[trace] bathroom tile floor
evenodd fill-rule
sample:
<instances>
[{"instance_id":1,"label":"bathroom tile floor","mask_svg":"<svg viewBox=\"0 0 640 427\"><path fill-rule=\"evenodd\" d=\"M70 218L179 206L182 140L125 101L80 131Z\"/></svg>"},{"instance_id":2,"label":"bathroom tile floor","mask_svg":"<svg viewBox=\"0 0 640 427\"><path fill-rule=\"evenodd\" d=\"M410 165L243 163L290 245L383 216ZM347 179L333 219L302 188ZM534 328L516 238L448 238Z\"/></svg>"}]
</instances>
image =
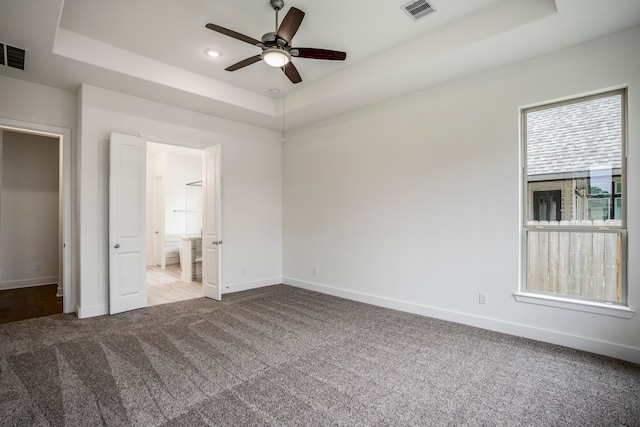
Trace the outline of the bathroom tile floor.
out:
<instances>
[{"instance_id":1,"label":"bathroom tile floor","mask_svg":"<svg viewBox=\"0 0 640 427\"><path fill-rule=\"evenodd\" d=\"M172 265L163 270L158 266L151 266L147 267L147 306L151 306L185 300L203 297L202 282L185 282L181 280L181 268L177 265Z\"/></svg>"}]
</instances>

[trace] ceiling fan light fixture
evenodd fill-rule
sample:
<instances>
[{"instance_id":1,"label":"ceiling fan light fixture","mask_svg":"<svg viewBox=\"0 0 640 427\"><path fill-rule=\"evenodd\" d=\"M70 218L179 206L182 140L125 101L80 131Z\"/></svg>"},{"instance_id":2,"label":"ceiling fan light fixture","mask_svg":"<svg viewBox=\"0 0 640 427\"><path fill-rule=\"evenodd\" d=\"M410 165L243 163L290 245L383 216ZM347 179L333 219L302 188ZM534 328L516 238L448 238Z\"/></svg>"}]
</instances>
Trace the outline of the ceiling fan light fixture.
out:
<instances>
[{"instance_id":1,"label":"ceiling fan light fixture","mask_svg":"<svg viewBox=\"0 0 640 427\"><path fill-rule=\"evenodd\" d=\"M263 60L269 65L273 67L282 67L289 63L291 59L291 55L286 51L278 48L273 47L264 50L261 55Z\"/></svg>"}]
</instances>

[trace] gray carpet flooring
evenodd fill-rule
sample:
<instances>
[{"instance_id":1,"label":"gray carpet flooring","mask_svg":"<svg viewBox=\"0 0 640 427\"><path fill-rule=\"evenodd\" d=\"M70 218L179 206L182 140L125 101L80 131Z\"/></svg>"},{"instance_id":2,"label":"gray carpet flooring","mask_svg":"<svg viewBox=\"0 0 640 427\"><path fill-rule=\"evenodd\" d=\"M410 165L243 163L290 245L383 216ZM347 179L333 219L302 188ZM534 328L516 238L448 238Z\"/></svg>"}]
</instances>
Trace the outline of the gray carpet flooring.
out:
<instances>
[{"instance_id":1,"label":"gray carpet flooring","mask_svg":"<svg viewBox=\"0 0 640 427\"><path fill-rule=\"evenodd\" d=\"M197 426L201 425L266 426L359 426L448 425L561 426L640 425L640 365L443 321L390 310L282 285L223 296L223 303L201 298L116 315L80 320L71 315L58 315L0 325L0 425L5 426L112 426Z\"/></svg>"}]
</instances>

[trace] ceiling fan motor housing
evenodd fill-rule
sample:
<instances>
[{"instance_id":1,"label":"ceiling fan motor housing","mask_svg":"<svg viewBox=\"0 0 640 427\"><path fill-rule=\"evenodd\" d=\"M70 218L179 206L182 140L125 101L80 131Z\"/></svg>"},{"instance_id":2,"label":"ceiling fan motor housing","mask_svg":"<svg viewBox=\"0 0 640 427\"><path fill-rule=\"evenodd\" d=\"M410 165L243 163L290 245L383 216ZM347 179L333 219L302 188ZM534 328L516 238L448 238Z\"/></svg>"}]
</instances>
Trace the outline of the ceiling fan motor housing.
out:
<instances>
[{"instance_id":1,"label":"ceiling fan motor housing","mask_svg":"<svg viewBox=\"0 0 640 427\"><path fill-rule=\"evenodd\" d=\"M288 50L289 44L284 39L277 37L276 32L270 32L263 35L261 39L263 48L271 48L273 47Z\"/></svg>"},{"instance_id":2,"label":"ceiling fan motor housing","mask_svg":"<svg viewBox=\"0 0 640 427\"><path fill-rule=\"evenodd\" d=\"M275 32L271 32L264 34L261 39L262 43L267 46L273 45L277 43L276 42L277 37Z\"/></svg>"}]
</instances>

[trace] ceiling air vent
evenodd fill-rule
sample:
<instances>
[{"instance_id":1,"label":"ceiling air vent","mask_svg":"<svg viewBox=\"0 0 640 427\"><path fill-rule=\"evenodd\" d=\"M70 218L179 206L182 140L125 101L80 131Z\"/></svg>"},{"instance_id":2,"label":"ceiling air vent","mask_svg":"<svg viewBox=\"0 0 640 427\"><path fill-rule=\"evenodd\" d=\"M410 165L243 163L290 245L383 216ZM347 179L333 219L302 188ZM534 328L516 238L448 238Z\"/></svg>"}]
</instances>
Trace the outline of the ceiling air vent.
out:
<instances>
[{"instance_id":1,"label":"ceiling air vent","mask_svg":"<svg viewBox=\"0 0 640 427\"><path fill-rule=\"evenodd\" d=\"M16 68L21 70L25 70L25 57L26 51L23 49L7 45L3 43L0 43L0 65L4 65L9 67Z\"/></svg>"},{"instance_id":2,"label":"ceiling air vent","mask_svg":"<svg viewBox=\"0 0 640 427\"><path fill-rule=\"evenodd\" d=\"M402 6L402 8L412 19L417 21L418 19L422 18L435 10L431 4L424 0L418 0L416 1L412 1Z\"/></svg>"}]
</instances>

